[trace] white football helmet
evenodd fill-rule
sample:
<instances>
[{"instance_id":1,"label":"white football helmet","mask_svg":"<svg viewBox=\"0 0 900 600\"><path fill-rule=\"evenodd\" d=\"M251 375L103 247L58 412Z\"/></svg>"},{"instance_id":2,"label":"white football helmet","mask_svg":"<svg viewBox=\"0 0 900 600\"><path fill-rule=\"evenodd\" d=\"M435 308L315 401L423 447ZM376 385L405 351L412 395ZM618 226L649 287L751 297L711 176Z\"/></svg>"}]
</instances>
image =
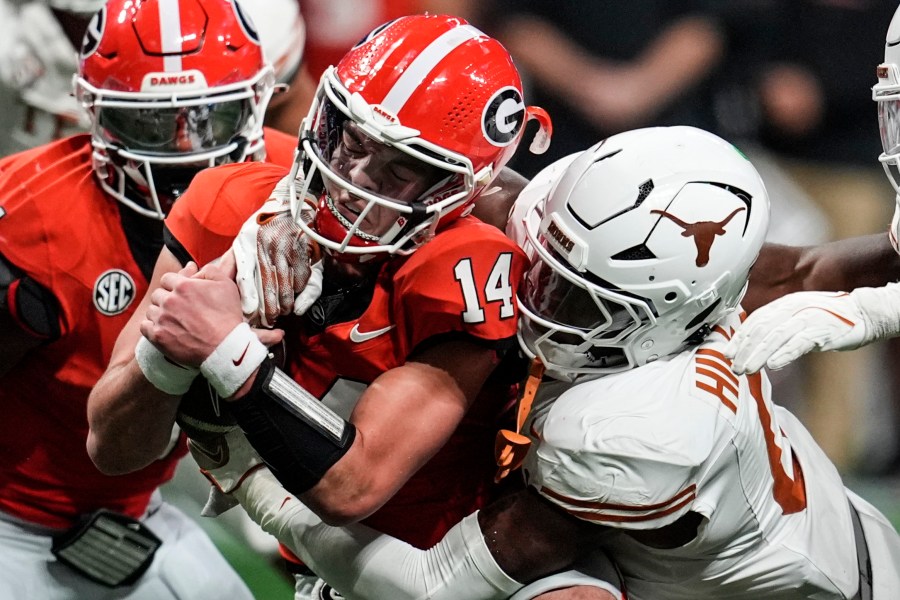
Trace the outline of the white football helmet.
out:
<instances>
[{"instance_id":1,"label":"white football helmet","mask_svg":"<svg viewBox=\"0 0 900 600\"><path fill-rule=\"evenodd\" d=\"M873 98L877 103L879 126L883 149L879 159L883 166L889 180L897 193L897 205L889 233L891 242L895 250L900 252L900 186L900 8L898 8L891 22L886 36L884 61L876 69L878 81L872 88Z\"/></svg>"},{"instance_id":2,"label":"white football helmet","mask_svg":"<svg viewBox=\"0 0 900 600\"><path fill-rule=\"evenodd\" d=\"M277 83L290 84L301 66L306 36L306 28L305 21L301 13L299 0L240 0L243 7L247 10L258 29L266 60L273 65Z\"/></svg>"},{"instance_id":3,"label":"white football helmet","mask_svg":"<svg viewBox=\"0 0 900 600\"><path fill-rule=\"evenodd\" d=\"M879 158L895 190L900 194L900 132L900 9L899 7L890 24L886 37L884 61L877 67L876 72L878 80L872 89L873 100L877 101L879 126L883 148L883 152Z\"/></svg>"},{"instance_id":4,"label":"white football helmet","mask_svg":"<svg viewBox=\"0 0 900 600\"><path fill-rule=\"evenodd\" d=\"M525 249L534 259L519 293L520 318L519 341L527 355L540 357L551 374L566 380L581 374L602 374L630 369L672 354L703 339L717 321L737 307L746 289L748 273L765 239L769 217L769 201L762 181L751 163L733 146L715 135L690 127L667 127L635 130L610 137L570 160L547 167L556 173L550 182L540 173L516 201L530 203L524 212Z\"/></svg>"}]
</instances>

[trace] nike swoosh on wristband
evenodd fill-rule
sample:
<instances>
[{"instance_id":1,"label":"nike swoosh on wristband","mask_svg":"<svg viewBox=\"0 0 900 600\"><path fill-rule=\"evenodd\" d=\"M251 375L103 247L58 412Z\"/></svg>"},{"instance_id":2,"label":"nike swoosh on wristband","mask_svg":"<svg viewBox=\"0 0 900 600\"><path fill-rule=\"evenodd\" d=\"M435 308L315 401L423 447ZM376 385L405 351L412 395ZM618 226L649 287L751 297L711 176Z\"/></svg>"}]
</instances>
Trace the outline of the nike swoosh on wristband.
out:
<instances>
[{"instance_id":1,"label":"nike swoosh on wristband","mask_svg":"<svg viewBox=\"0 0 900 600\"><path fill-rule=\"evenodd\" d=\"M249 348L250 343L248 341L247 345L242 353L238 359L233 359L233 365L236 367L240 365L243 361L246 355Z\"/></svg>"},{"instance_id":2,"label":"nike swoosh on wristband","mask_svg":"<svg viewBox=\"0 0 900 600\"><path fill-rule=\"evenodd\" d=\"M396 325L391 325L380 329L367 332L363 332L359 331L359 325L357 322L349 333L350 340L356 343L362 343L368 341L384 334L392 330Z\"/></svg>"}]
</instances>

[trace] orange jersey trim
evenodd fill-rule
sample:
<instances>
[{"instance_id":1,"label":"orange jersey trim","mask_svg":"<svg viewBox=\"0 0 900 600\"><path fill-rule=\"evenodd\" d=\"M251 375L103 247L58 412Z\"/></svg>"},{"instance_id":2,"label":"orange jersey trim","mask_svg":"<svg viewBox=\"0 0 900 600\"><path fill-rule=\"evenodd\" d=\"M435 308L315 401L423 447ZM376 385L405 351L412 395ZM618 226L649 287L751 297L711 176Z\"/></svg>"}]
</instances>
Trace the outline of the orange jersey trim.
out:
<instances>
[{"instance_id":1,"label":"orange jersey trim","mask_svg":"<svg viewBox=\"0 0 900 600\"><path fill-rule=\"evenodd\" d=\"M568 504L574 507L590 509L591 512L563 507L569 513L584 520L599 522L638 522L654 520L666 516L679 510L696 499L696 484L692 484L668 500L660 503L636 506L581 500L570 498L542 485L541 493L546 495L562 503ZM614 515L606 513L599 514L595 511L643 512L648 514L636 515Z\"/></svg>"}]
</instances>

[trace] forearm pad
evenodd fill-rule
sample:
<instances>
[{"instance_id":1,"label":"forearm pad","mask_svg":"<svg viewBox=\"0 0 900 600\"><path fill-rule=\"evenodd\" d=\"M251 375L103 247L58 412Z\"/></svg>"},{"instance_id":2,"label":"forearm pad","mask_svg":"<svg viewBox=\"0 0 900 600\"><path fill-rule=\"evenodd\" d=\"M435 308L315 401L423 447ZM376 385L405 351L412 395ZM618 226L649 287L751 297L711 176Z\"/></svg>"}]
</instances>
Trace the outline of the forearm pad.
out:
<instances>
[{"instance_id":1,"label":"forearm pad","mask_svg":"<svg viewBox=\"0 0 900 600\"><path fill-rule=\"evenodd\" d=\"M271 359L266 359L261 366L251 390L245 397L231 403L229 407L238 424L252 445L272 472L291 494L299 495L316 485L324 475L350 448L355 438L355 427L332 411L275 366Z\"/></svg>"},{"instance_id":2,"label":"forearm pad","mask_svg":"<svg viewBox=\"0 0 900 600\"><path fill-rule=\"evenodd\" d=\"M315 572L349 600L380 598L398 598L440 600L478 599L485 600L506 599L522 586L503 572L493 558L483 538L476 514L470 515L450 530L438 544L428 550L421 550L399 540L359 524L342 527L327 526L308 508L295 498L289 496L269 472L264 469L252 473L234 494L251 518L289 548Z\"/></svg>"}]
</instances>

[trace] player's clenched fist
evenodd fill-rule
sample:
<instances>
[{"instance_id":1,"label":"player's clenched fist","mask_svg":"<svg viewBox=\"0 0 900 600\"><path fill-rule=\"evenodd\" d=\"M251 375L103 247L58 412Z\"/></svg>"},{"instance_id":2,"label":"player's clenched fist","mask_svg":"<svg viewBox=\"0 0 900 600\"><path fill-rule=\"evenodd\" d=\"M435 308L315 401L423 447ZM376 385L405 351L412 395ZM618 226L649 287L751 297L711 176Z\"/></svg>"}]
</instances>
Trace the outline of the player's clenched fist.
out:
<instances>
[{"instance_id":1,"label":"player's clenched fist","mask_svg":"<svg viewBox=\"0 0 900 600\"><path fill-rule=\"evenodd\" d=\"M851 350L876 340L896 335L900 330L900 284L891 284L883 288L861 288L850 292L800 292L788 295L762 307L749 316L736 333L724 351L733 362L733 370L739 374L755 372L766 366L772 369L780 369L809 351Z\"/></svg>"},{"instance_id":2,"label":"player's clenched fist","mask_svg":"<svg viewBox=\"0 0 900 600\"><path fill-rule=\"evenodd\" d=\"M167 356L182 365L199 366L215 349L217 345L237 325L242 321L238 290L228 275L216 266L208 265L198 272L196 265L190 263L178 273L167 273L160 279L160 287L151 294L151 302L141 326L141 333Z\"/></svg>"}]
</instances>

